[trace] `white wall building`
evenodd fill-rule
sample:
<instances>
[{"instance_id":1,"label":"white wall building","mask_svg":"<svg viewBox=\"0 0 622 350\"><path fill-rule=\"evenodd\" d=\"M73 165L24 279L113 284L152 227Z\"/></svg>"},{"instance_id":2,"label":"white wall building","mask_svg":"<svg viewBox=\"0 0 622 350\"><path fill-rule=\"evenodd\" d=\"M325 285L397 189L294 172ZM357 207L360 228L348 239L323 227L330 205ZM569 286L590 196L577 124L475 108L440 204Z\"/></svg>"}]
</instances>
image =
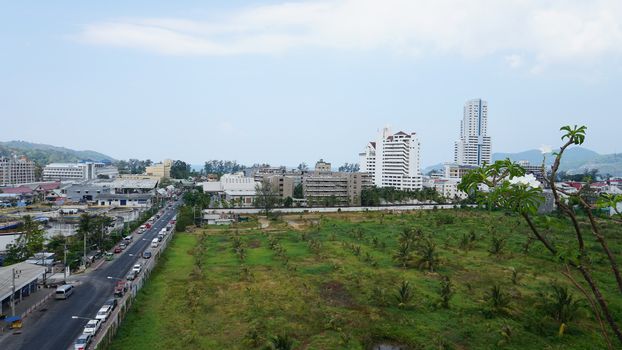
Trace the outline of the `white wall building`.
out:
<instances>
[{"instance_id":1,"label":"white wall building","mask_svg":"<svg viewBox=\"0 0 622 350\"><path fill-rule=\"evenodd\" d=\"M6 186L17 185L27 183L31 183L35 181L34 167L34 162L29 160L25 157L0 157L0 186Z\"/></svg>"},{"instance_id":2,"label":"white wall building","mask_svg":"<svg viewBox=\"0 0 622 350\"><path fill-rule=\"evenodd\" d=\"M43 179L46 181L72 181L70 180L80 181L96 179L100 175L105 175L109 178L116 178L118 175L118 169L113 166L108 166L103 163L84 162L86 163L52 163L44 167L43 172Z\"/></svg>"},{"instance_id":3,"label":"white wall building","mask_svg":"<svg viewBox=\"0 0 622 350\"><path fill-rule=\"evenodd\" d=\"M254 177L245 177L243 172L233 174L225 174L221 176L220 181L203 182L202 185L204 193L209 193L221 195L230 201L236 200L243 206L252 206L256 193L256 186L262 183L255 181Z\"/></svg>"},{"instance_id":4,"label":"white wall building","mask_svg":"<svg viewBox=\"0 0 622 350\"><path fill-rule=\"evenodd\" d=\"M454 160L458 165L464 165L481 166L485 163L490 164L492 160L492 154L491 139L487 134L488 107L487 102L481 99L474 99L466 102L464 106L463 119L461 122L461 128L460 139L455 143Z\"/></svg>"},{"instance_id":5,"label":"white wall building","mask_svg":"<svg viewBox=\"0 0 622 350\"><path fill-rule=\"evenodd\" d=\"M420 144L417 136L414 132L409 134L401 131L394 134L391 133L390 129L385 127L380 134L378 140L374 142L369 142L363 152L359 154L359 161L360 171L371 175L373 184L378 187L392 187L404 190L422 189L422 177L420 169Z\"/></svg>"}]
</instances>

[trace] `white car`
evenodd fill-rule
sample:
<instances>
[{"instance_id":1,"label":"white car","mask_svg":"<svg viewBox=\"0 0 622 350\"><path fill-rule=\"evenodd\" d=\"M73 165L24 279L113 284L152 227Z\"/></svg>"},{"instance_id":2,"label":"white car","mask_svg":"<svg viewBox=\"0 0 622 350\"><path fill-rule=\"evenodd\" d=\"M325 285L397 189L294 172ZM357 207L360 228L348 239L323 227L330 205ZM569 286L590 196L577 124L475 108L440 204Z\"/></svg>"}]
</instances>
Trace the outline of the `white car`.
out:
<instances>
[{"instance_id":1,"label":"white car","mask_svg":"<svg viewBox=\"0 0 622 350\"><path fill-rule=\"evenodd\" d=\"M78 337L74 344L74 350L86 350L91 341L92 336L89 334L83 334Z\"/></svg>"},{"instance_id":2,"label":"white car","mask_svg":"<svg viewBox=\"0 0 622 350\"><path fill-rule=\"evenodd\" d=\"M93 320L89 320L85 327L82 334L86 334L95 335L98 330L99 330L101 323L102 322L98 319L91 319Z\"/></svg>"},{"instance_id":3,"label":"white car","mask_svg":"<svg viewBox=\"0 0 622 350\"><path fill-rule=\"evenodd\" d=\"M101 322L105 322L110 314L110 311L113 309L108 305L100 308L95 317L95 319L101 320Z\"/></svg>"},{"instance_id":4,"label":"white car","mask_svg":"<svg viewBox=\"0 0 622 350\"><path fill-rule=\"evenodd\" d=\"M134 271L136 275L140 274L140 273L142 269L142 268L141 264L135 264L132 269L133 273Z\"/></svg>"}]
</instances>

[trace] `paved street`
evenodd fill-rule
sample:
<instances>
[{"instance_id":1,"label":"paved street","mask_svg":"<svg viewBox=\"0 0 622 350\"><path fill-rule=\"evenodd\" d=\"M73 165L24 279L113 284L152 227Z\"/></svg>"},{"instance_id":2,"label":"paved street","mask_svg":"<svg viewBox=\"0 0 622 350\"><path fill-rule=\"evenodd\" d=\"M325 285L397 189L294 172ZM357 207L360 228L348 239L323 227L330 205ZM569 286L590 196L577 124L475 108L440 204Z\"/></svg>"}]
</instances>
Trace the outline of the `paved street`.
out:
<instances>
[{"instance_id":1,"label":"paved street","mask_svg":"<svg viewBox=\"0 0 622 350\"><path fill-rule=\"evenodd\" d=\"M100 268L77 279L75 291L73 295L66 300L51 300L25 319L21 334L6 334L0 338L0 349L33 349L42 350L46 349L55 350L69 348L75 339L80 335L87 320L81 319L71 319L72 314L82 317L93 317L104 302L113 296L115 280L107 279L107 275L123 279L144 250L149 247L151 241L157 234L172 218L176 213L177 206L166 211L163 216L154 223L153 227L141 235L135 234L134 238L135 242L122 253L117 255L113 261L105 262Z\"/></svg>"}]
</instances>

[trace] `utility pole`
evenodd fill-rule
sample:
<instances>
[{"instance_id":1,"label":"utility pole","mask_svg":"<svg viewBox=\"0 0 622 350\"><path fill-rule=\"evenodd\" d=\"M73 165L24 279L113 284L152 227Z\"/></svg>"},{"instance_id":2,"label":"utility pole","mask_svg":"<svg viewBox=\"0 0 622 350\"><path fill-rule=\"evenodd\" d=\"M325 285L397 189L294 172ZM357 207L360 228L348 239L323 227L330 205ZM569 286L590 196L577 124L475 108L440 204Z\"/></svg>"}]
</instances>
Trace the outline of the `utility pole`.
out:
<instances>
[{"instance_id":1,"label":"utility pole","mask_svg":"<svg viewBox=\"0 0 622 350\"><path fill-rule=\"evenodd\" d=\"M64 259L63 264L64 274L64 278L63 282L66 283L67 277L67 250L66 241L65 239L64 248Z\"/></svg>"},{"instance_id":2,"label":"utility pole","mask_svg":"<svg viewBox=\"0 0 622 350\"><path fill-rule=\"evenodd\" d=\"M87 262L86 255L86 240L87 236L85 231L84 235L83 244L83 264L85 271L86 269L86 260Z\"/></svg>"},{"instance_id":3,"label":"utility pole","mask_svg":"<svg viewBox=\"0 0 622 350\"><path fill-rule=\"evenodd\" d=\"M17 273L15 268L13 268L12 271L12 285L11 304L11 311L13 316L15 316L15 281Z\"/></svg>"}]
</instances>

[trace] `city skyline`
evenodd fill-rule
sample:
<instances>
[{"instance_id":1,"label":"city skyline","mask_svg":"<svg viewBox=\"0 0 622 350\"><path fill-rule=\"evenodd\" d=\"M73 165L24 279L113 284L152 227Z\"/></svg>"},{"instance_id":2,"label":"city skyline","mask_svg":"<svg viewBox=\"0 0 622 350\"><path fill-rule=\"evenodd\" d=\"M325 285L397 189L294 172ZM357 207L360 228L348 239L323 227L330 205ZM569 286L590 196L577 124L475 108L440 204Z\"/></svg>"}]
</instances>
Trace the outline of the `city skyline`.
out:
<instances>
[{"instance_id":1,"label":"city skyline","mask_svg":"<svg viewBox=\"0 0 622 350\"><path fill-rule=\"evenodd\" d=\"M503 4L488 4L490 16L477 10L480 3L465 5L426 1L363 2L356 5L346 1L165 3L124 3L66 5L9 3L0 15L3 23L0 92L5 96L0 141L20 140L102 152L118 159L136 158L158 160L175 157L196 165L210 159L231 159L246 164L265 162L293 166L303 161L309 164L323 157L336 164L356 162L360 146L382 125L416 131L421 141L421 167L453 160L453 147L464 101L477 97L489 101L491 117L488 133L494 140L494 152L516 152L559 143L557 130L564 124L586 124L590 138L584 146L600 153L620 152L614 141L618 132L608 125L617 118L617 93L622 87L620 60L621 5L613 1L556 3L511 1Z\"/></svg>"}]
</instances>

